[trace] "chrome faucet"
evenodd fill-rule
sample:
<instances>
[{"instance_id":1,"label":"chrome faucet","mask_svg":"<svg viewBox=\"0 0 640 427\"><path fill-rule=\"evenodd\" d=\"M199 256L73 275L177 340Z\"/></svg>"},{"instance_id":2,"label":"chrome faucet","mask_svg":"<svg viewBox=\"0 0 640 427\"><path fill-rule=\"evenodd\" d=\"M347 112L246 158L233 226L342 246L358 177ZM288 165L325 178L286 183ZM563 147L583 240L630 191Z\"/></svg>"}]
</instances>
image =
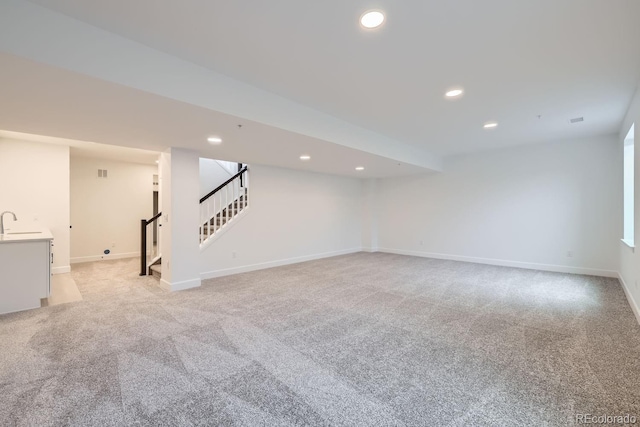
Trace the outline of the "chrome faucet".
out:
<instances>
[{"instance_id":1,"label":"chrome faucet","mask_svg":"<svg viewBox=\"0 0 640 427\"><path fill-rule=\"evenodd\" d=\"M4 223L4 215L8 213L9 214L13 215L13 220L17 222L17 218L14 212L6 211L1 214L0 215L0 235L4 235L5 234Z\"/></svg>"}]
</instances>

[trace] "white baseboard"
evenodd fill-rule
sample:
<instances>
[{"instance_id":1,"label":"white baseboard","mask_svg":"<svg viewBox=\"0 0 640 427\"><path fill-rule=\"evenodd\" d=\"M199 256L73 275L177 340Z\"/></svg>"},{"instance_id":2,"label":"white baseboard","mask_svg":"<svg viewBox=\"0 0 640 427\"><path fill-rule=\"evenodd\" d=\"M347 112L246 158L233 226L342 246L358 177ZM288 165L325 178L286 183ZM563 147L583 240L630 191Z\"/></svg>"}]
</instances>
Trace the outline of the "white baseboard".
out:
<instances>
[{"instance_id":1,"label":"white baseboard","mask_svg":"<svg viewBox=\"0 0 640 427\"><path fill-rule=\"evenodd\" d=\"M194 279L178 282L171 283L163 279L160 280L160 284L163 289L173 292L174 291L180 291L193 288L200 287L201 285L201 279L197 278L199 279Z\"/></svg>"},{"instance_id":2,"label":"white baseboard","mask_svg":"<svg viewBox=\"0 0 640 427\"><path fill-rule=\"evenodd\" d=\"M381 252L430 258L458 261L518 268L556 272L618 278L618 271L557 265L532 263L506 260L482 258L444 254L386 248L379 248L378 251Z\"/></svg>"},{"instance_id":3,"label":"white baseboard","mask_svg":"<svg viewBox=\"0 0 640 427\"><path fill-rule=\"evenodd\" d=\"M618 273L618 279L621 284L629 304L639 324L640 324L640 307L634 298L627 283L624 280L621 274Z\"/></svg>"},{"instance_id":4,"label":"white baseboard","mask_svg":"<svg viewBox=\"0 0 640 427\"><path fill-rule=\"evenodd\" d=\"M362 252L366 252L371 253L377 252L380 250L376 247L362 247L361 250Z\"/></svg>"},{"instance_id":5,"label":"white baseboard","mask_svg":"<svg viewBox=\"0 0 640 427\"><path fill-rule=\"evenodd\" d=\"M92 256L79 257L71 258L70 261L71 264L90 262L100 261L114 259L121 259L139 257L141 252L133 252L131 253L111 253L107 255L104 254Z\"/></svg>"},{"instance_id":6,"label":"white baseboard","mask_svg":"<svg viewBox=\"0 0 640 427\"><path fill-rule=\"evenodd\" d=\"M54 275L68 273L71 271L71 267L69 266L63 266L61 267L52 267L51 270L51 274Z\"/></svg>"},{"instance_id":7,"label":"white baseboard","mask_svg":"<svg viewBox=\"0 0 640 427\"><path fill-rule=\"evenodd\" d=\"M362 248L359 247L350 249L323 253L291 258L272 261L243 266L217 270L201 273L201 277L203 280L237 274L276 267L314 260L353 253L361 252Z\"/></svg>"}]
</instances>

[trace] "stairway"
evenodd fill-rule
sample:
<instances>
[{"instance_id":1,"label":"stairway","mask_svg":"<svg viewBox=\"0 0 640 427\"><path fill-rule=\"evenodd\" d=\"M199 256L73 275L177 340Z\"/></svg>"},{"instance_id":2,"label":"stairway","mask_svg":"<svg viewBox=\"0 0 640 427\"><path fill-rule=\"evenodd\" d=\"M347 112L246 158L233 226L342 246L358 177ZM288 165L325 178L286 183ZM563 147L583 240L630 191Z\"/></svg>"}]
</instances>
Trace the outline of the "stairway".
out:
<instances>
[{"instance_id":1,"label":"stairway","mask_svg":"<svg viewBox=\"0 0 640 427\"><path fill-rule=\"evenodd\" d=\"M156 264L152 265L149 269L150 272L153 277L159 279L157 280L161 279L161 260Z\"/></svg>"},{"instance_id":2,"label":"stairway","mask_svg":"<svg viewBox=\"0 0 640 427\"><path fill-rule=\"evenodd\" d=\"M200 227L200 242L201 244L206 241L214 235L223 231L225 225L229 223L248 207L248 193L246 189L243 189L242 194L234 201L224 208L207 222ZM148 273L159 280L161 279L161 257L157 261L148 268Z\"/></svg>"},{"instance_id":3,"label":"stairway","mask_svg":"<svg viewBox=\"0 0 640 427\"><path fill-rule=\"evenodd\" d=\"M200 199L200 218L202 222L199 228L199 241L201 250L207 244L212 242L212 238L219 235L226 230L228 225L248 208L249 197L248 186L249 174L246 164L232 177L205 196ZM161 255L158 251L151 254L152 261L148 261L149 253L146 248L155 248L155 239L152 244L149 239L157 234L160 226L159 220L162 213L160 212L149 220L141 219L141 276L150 274L159 279L161 278ZM150 224L154 227L154 233L149 233L147 229Z\"/></svg>"},{"instance_id":4,"label":"stairway","mask_svg":"<svg viewBox=\"0 0 640 427\"><path fill-rule=\"evenodd\" d=\"M246 189L244 189L244 194L240 195L237 200L234 201L224 208L207 222L201 226L200 241L201 245L203 243L215 234L221 231L226 224L231 221L248 206L248 195Z\"/></svg>"}]
</instances>

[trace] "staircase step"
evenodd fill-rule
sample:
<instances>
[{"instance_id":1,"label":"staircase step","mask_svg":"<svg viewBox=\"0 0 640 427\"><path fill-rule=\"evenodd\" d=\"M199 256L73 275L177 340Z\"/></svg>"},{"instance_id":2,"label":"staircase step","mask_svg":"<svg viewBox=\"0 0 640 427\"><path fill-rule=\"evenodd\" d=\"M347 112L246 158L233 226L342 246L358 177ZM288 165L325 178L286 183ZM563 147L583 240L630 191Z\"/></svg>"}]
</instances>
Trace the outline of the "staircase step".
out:
<instances>
[{"instance_id":1,"label":"staircase step","mask_svg":"<svg viewBox=\"0 0 640 427\"><path fill-rule=\"evenodd\" d=\"M151 266L150 268L152 276L156 278L161 279L161 264L159 263Z\"/></svg>"},{"instance_id":2,"label":"staircase step","mask_svg":"<svg viewBox=\"0 0 640 427\"><path fill-rule=\"evenodd\" d=\"M219 213L213 217L206 223L201 226L201 230L200 243L202 243L218 231L232 219L241 213L244 209L248 207L248 198L246 192L244 195L240 195L239 199L232 202Z\"/></svg>"}]
</instances>

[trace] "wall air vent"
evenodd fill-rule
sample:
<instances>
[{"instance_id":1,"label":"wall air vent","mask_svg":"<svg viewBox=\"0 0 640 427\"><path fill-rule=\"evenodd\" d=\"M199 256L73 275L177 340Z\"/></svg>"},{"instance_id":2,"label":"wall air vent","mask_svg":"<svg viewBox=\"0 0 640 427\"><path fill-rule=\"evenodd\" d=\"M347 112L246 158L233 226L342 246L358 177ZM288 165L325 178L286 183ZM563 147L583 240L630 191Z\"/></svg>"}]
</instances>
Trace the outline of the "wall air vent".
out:
<instances>
[{"instance_id":1,"label":"wall air vent","mask_svg":"<svg viewBox=\"0 0 640 427\"><path fill-rule=\"evenodd\" d=\"M582 122L584 121L584 117L578 117L576 118L570 119L570 123L572 124Z\"/></svg>"},{"instance_id":2,"label":"wall air vent","mask_svg":"<svg viewBox=\"0 0 640 427\"><path fill-rule=\"evenodd\" d=\"M98 170L98 177L101 178L107 178L107 170L99 169Z\"/></svg>"}]
</instances>

